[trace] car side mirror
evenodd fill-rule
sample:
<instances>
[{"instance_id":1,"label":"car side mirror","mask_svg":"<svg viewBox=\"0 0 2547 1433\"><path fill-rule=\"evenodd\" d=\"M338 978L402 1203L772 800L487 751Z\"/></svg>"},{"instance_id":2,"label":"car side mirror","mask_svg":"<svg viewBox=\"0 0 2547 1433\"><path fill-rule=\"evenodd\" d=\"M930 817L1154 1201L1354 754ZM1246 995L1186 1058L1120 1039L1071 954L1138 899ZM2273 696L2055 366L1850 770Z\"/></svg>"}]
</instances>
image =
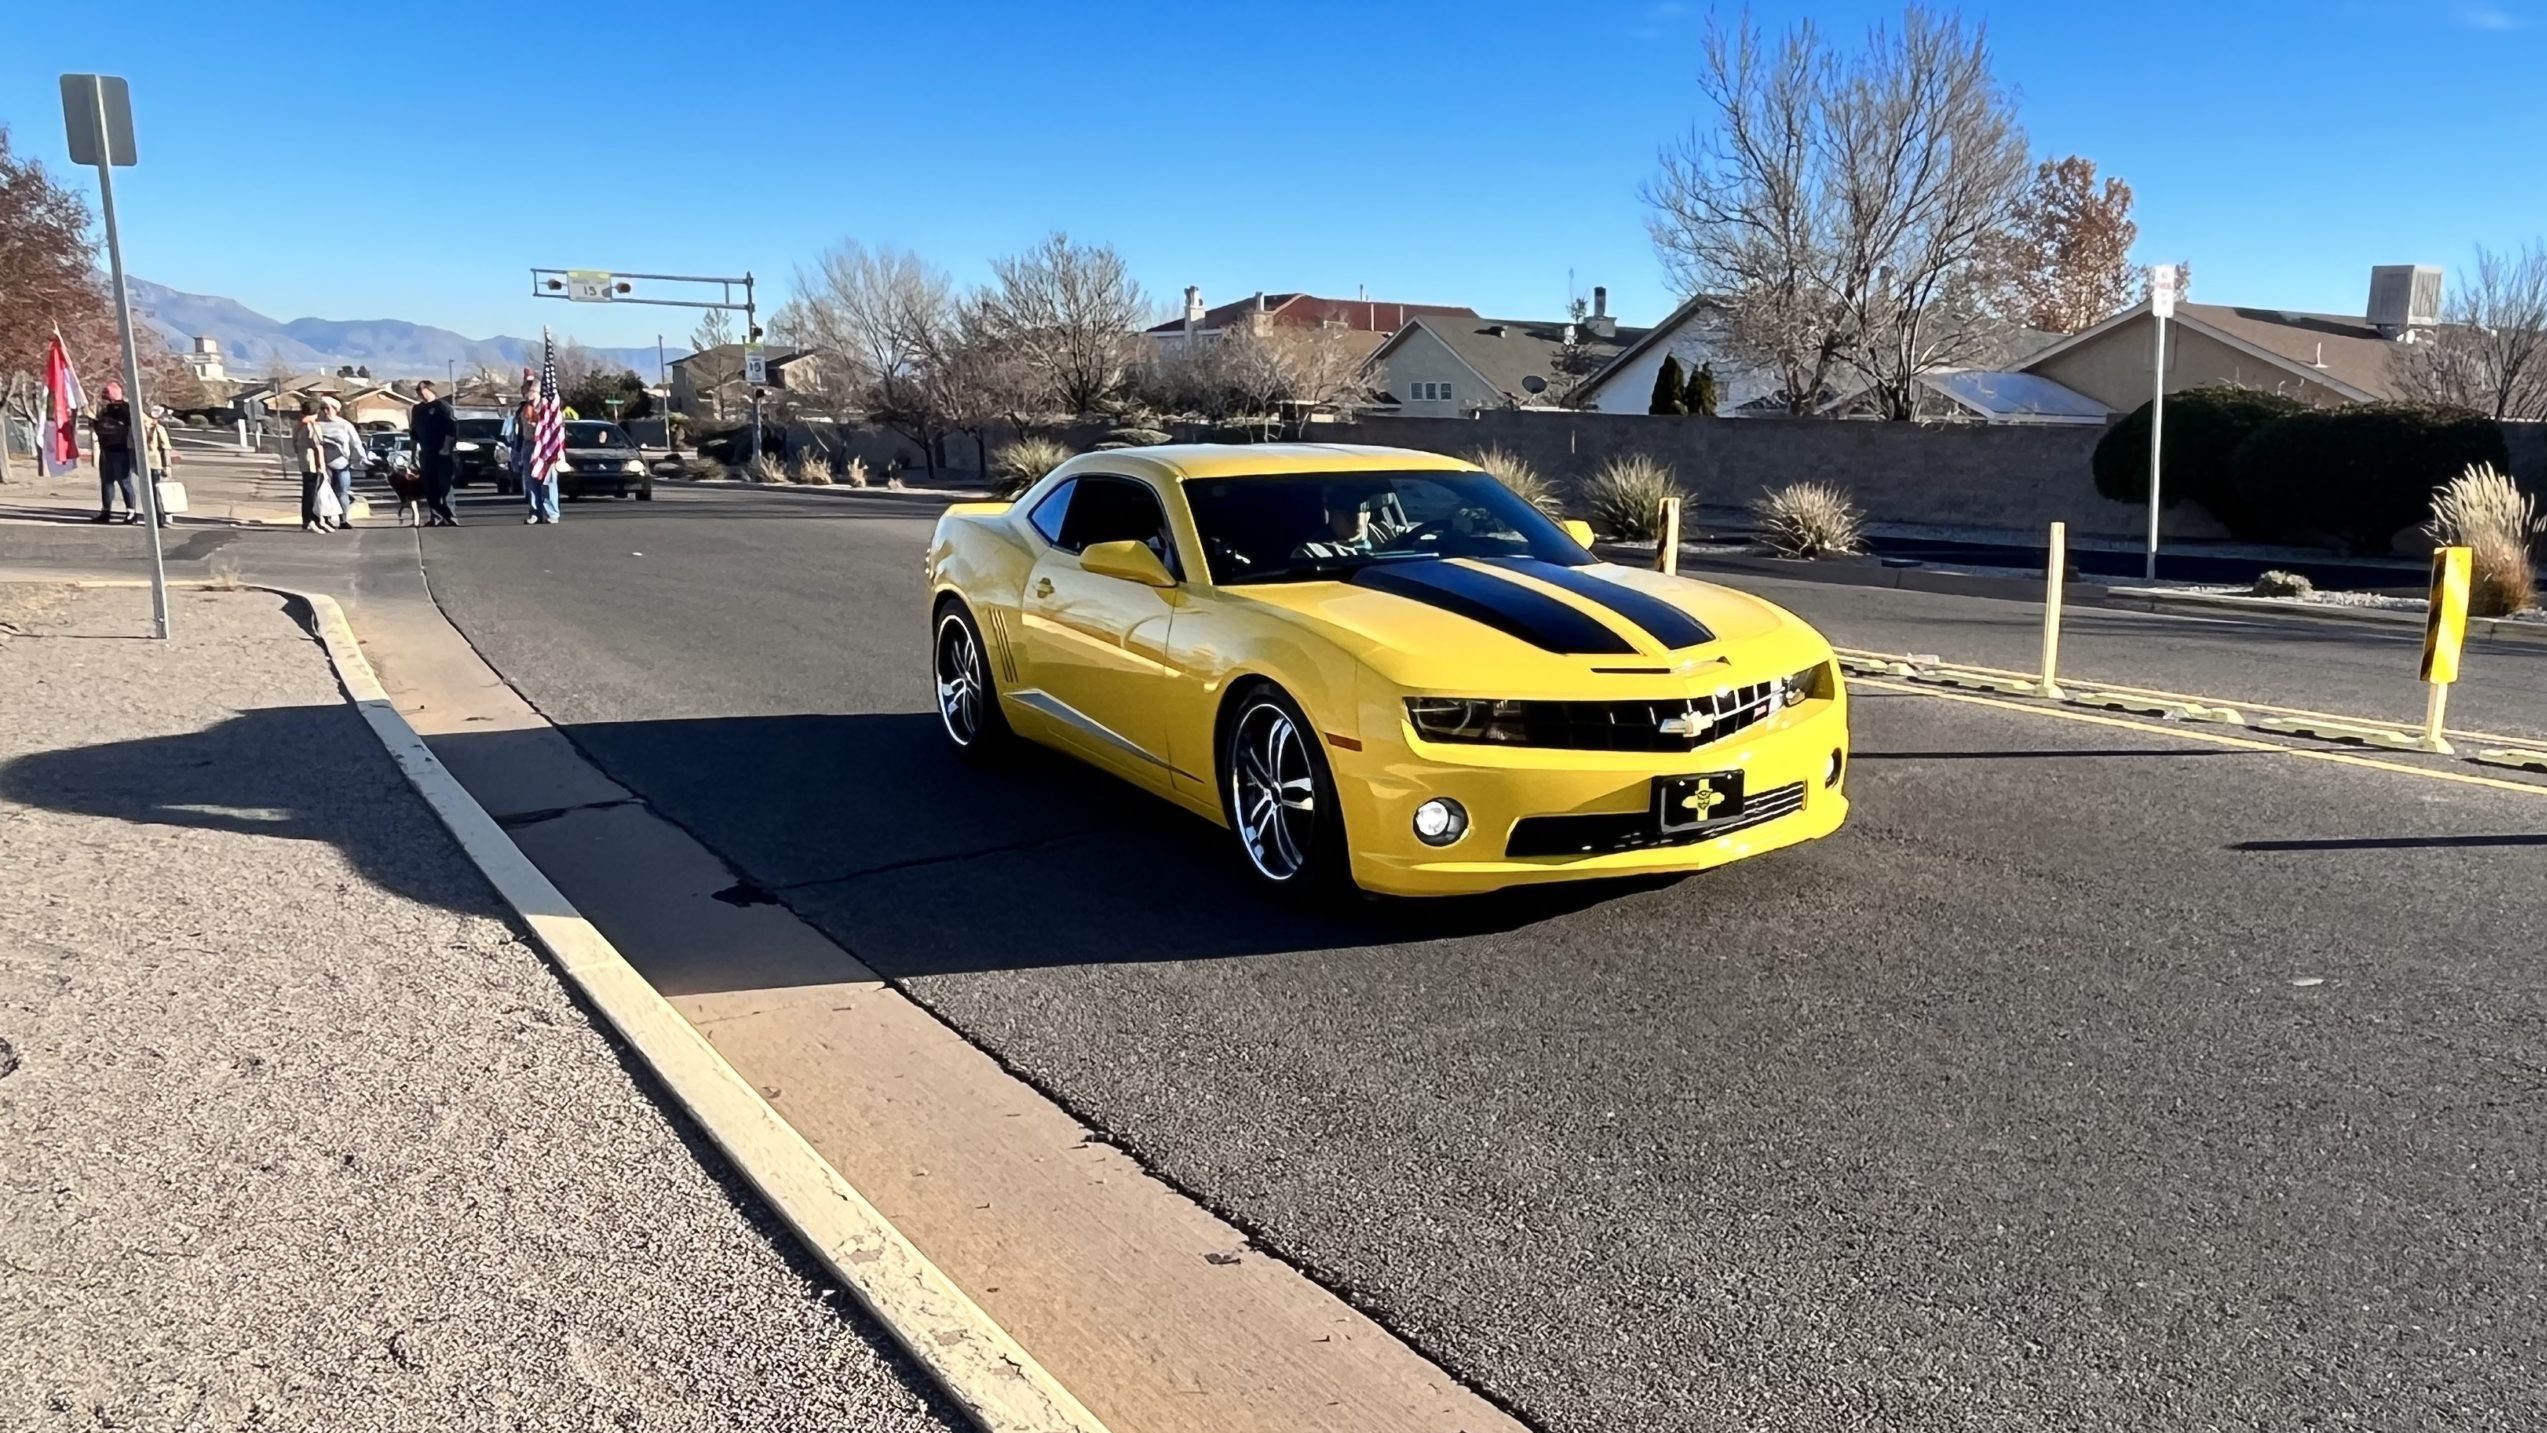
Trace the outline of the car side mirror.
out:
<instances>
[{"instance_id":1,"label":"car side mirror","mask_svg":"<svg viewBox=\"0 0 2547 1433\"><path fill-rule=\"evenodd\" d=\"M1595 534L1589 523L1581 519L1563 519L1560 525L1567 535L1584 548L1589 549L1595 541Z\"/></svg>"},{"instance_id":2,"label":"car side mirror","mask_svg":"<svg viewBox=\"0 0 2547 1433\"><path fill-rule=\"evenodd\" d=\"M1090 544L1081 554L1080 563L1083 571L1161 589L1174 587L1177 581L1147 544L1133 539Z\"/></svg>"}]
</instances>

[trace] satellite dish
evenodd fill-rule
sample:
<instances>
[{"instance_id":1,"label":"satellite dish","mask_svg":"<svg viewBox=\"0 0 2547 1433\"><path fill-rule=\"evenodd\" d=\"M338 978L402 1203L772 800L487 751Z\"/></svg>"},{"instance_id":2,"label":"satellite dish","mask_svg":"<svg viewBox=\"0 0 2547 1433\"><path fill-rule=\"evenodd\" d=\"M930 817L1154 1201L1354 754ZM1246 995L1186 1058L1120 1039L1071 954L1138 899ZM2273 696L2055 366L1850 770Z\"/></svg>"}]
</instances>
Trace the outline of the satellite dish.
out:
<instances>
[{"instance_id":1,"label":"satellite dish","mask_svg":"<svg viewBox=\"0 0 2547 1433\"><path fill-rule=\"evenodd\" d=\"M1544 378L1538 375L1533 374L1523 377L1522 385L1526 392L1535 395L1542 393L1547 389L1548 383Z\"/></svg>"}]
</instances>

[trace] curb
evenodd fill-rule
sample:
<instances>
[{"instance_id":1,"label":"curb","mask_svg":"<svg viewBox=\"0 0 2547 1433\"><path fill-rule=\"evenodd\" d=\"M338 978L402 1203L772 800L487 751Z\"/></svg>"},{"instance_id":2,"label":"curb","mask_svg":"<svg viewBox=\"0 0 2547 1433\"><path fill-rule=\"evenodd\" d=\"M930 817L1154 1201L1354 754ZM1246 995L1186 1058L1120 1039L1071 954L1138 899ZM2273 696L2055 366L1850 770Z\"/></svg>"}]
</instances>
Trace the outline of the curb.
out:
<instances>
[{"instance_id":1,"label":"curb","mask_svg":"<svg viewBox=\"0 0 2547 1433\"><path fill-rule=\"evenodd\" d=\"M2403 634L2420 636L2427 623L2425 616L2407 611L2327 605L2296 605L2276 599L2217 594L2178 593L2151 589L2116 588L2106 591L2103 606L2174 615L2209 615L2232 614L2253 618L2280 618L2304 622L2328 622L2387 628ZM2492 618L2471 618L2468 623L2468 637L2509 643L2547 646L2547 624Z\"/></svg>"},{"instance_id":2,"label":"curb","mask_svg":"<svg viewBox=\"0 0 2547 1433\"><path fill-rule=\"evenodd\" d=\"M1105 1433L1103 1425L814 1150L628 962L521 851L440 762L382 689L338 603L323 594L268 587L309 608L310 629L327 653L341 686L390 756L558 969L644 1063L664 1089L813 1255L984 1433Z\"/></svg>"},{"instance_id":3,"label":"curb","mask_svg":"<svg viewBox=\"0 0 2547 1433\"><path fill-rule=\"evenodd\" d=\"M656 482L695 488L728 488L816 497L838 497L842 498L881 497L942 499L948 502L986 501L992 496L987 490L964 490L914 487L892 488L872 486L862 488L843 484L820 485L761 483L737 479L695 479L656 475Z\"/></svg>"},{"instance_id":4,"label":"curb","mask_svg":"<svg viewBox=\"0 0 2547 1433\"><path fill-rule=\"evenodd\" d=\"M1843 561L1828 562L1684 551L1678 562L1682 574L1698 570L1837 585L1917 591L1942 595L2035 602L2043 599L2044 581L2040 575L1998 576ZM2063 587L2063 603L2072 606L2108 606L2106 587L2072 578ZM1604 542L1594 545L1595 555L1622 565L1651 569L1653 552Z\"/></svg>"}]
</instances>

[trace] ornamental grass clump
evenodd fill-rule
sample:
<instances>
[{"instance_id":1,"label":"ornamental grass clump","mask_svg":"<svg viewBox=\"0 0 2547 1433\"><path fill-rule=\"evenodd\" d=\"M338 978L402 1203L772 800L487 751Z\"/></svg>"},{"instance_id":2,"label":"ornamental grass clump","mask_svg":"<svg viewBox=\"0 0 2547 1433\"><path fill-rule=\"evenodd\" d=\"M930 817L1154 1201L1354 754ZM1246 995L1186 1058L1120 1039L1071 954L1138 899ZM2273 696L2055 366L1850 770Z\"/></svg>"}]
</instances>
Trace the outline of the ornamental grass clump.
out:
<instances>
[{"instance_id":1,"label":"ornamental grass clump","mask_svg":"<svg viewBox=\"0 0 2547 1433\"><path fill-rule=\"evenodd\" d=\"M1066 445L1046 437L1030 436L1016 439L994 450L991 456L989 478L993 495L1012 500L1073 455Z\"/></svg>"},{"instance_id":2,"label":"ornamental grass clump","mask_svg":"<svg viewBox=\"0 0 2547 1433\"><path fill-rule=\"evenodd\" d=\"M2534 538L2543 529L2532 498L2520 490L2512 479L2488 464L2473 464L2433 493L2432 515L2421 530L2438 545L2464 545L2471 550L2469 614L2480 617L2504 616L2524 610L2535 602Z\"/></svg>"},{"instance_id":3,"label":"ornamental grass clump","mask_svg":"<svg viewBox=\"0 0 2547 1433\"><path fill-rule=\"evenodd\" d=\"M1516 453L1499 446L1487 446L1467 455L1469 461L1496 479L1506 488L1551 517L1560 515L1560 502L1555 488L1535 467Z\"/></svg>"},{"instance_id":4,"label":"ornamental grass clump","mask_svg":"<svg viewBox=\"0 0 2547 1433\"><path fill-rule=\"evenodd\" d=\"M2274 569L2260 574L2251 589L2251 594L2258 597L2307 599L2315 596L2314 582L2302 574L2286 570Z\"/></svg>"},{"instance_id":5,"label":"ornamental grass clump","mask_svg":"<svg viewBox=\"0 0 2547 1433\"><path fill-rule=\"evenodd\" d=\"M1853 555L1863 551L1863 514L1844 492L1824 482L1802 481L1769 491L1751 505L1762 544L1778 556L1800 559Z\"/></svg>"},{"instance_id":6,"label":"ornamental grass clump","mask_svg":"<svg viewBox=\"0 0 2547 1433\"><path fill-rule=\"evenodd\" d=\"M1660 536L1660 510L1663 499L1681 496L1671 468L1643 454L1625 454L1609 459L1585 484L1585 500L1593 525L1624 541L1651 541Z\"/></svg>"}]
</instances>

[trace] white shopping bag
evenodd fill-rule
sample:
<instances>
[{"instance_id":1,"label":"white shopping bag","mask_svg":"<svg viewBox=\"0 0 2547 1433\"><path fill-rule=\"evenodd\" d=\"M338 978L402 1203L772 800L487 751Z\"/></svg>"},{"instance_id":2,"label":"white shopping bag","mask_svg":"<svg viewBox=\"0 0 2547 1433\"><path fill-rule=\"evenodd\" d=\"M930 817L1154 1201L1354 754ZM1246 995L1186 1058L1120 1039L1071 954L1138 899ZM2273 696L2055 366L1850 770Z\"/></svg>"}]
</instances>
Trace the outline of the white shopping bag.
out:
<instances>
[{"instance_id":1,"label":"white shopping bag","mask_svg":"<svg viewBox=\"0 0 2547 1433\"><path fill-rule=\"evenodd\" d=\"M339 504L331 483L323 475L318 482L313 510L320 519L332 520L342 515L342 508Z\"/></svg>"},{"instance_id":2,"label":"white shopping bag","mask_svg":"<svg viewBox=\"0 0 2547 1433\"><path fill-rule=\"evenodd\" d=\"M186 490L182 482L162 479L156 483L156 496L160 513L164 516L189 512Z\"/></svg>"},{"instance_id":3,"label":"white shopping bag","mask_svg":"<svg viewBox=\"0 0 2547 1433\"><path fill-rule=\"evenodd\" d=\"M370 504L366 497L356 495L351 500L347 513L348 521L357 521L369 518L371 514Z\"/></svg>"}]
</instances>

